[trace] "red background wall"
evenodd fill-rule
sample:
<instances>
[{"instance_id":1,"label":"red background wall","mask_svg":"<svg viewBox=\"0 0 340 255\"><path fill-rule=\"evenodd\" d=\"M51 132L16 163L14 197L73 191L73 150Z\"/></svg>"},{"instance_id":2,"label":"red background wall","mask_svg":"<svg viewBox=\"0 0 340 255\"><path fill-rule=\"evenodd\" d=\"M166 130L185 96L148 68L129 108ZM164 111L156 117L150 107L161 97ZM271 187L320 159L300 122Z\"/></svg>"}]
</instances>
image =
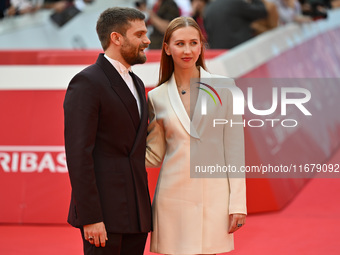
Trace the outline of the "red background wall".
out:
<instances>
[{"instance_id":1,"label":"red background wall","mask_svg":"<svg viewBox=\"0 0 340 255\"><path fill-rule=\"evenodd\" d=\"M63 172L63 161L57 155L64 152L56 147L52 147L58 151L39 152L25 146L63 146L63 115L62 104L66 90L0 90L0 118L1 122L0 143L0 223L65 223L70 195L70 186L67 173ZM284 53L272 59L248 73L243 77L315 77L311 70L319 69L326 70L330 77L335 77L336 73L331 71L335 68L340 68L340 38L334 31L330 31ZM249 213L278 210L285 206L296 194L308 180L301 175L300 178L280 179L264 178L247 180L247 196ZM93 63L96 59L99 51L15 51L0 52L0 65L87 65ZM339 145L340 121L331 114L326 115L323 112L323 122L312 126L305 125L306 133L311 127L321 131L320 136L334 142L327 143L329 153L321 153L322 149L318 142L312 143L307 149L311 158L317 158L318 162L323 162L328 159ZM265 135L261 131L255 132L245 128L247 165L273 162L272 158L264 156L260 152L266 149L266 143L259 143L257 137ZM282 156L288 159L297 153L302 153L306 148L299 145L294 138L286 141L286 147L282 148ZM35 168L28 172L22 172L21 167L22 158L25 153L35 153L40 170ZM159 169L148 169L150 190L153 196ZM148 51L148 61L159 61L159 51ZM315 62L310 52L320 50L321 61ZM212 58L223 53L223 51L207 51L207 58ZM10 156L11 169L6 171L5 157ZM296 56L298 56L303 68L297 66ZM11 164L19 157L17 168ZM6 146L23 146L9 150ZM330 44L328 40L331 35L335 44ZM332 108L339 109L339 103L335 103ZM322 95L319 100L326 100ZM327 52L333 52L330 56Z\"/></svg>"}]
</instances>

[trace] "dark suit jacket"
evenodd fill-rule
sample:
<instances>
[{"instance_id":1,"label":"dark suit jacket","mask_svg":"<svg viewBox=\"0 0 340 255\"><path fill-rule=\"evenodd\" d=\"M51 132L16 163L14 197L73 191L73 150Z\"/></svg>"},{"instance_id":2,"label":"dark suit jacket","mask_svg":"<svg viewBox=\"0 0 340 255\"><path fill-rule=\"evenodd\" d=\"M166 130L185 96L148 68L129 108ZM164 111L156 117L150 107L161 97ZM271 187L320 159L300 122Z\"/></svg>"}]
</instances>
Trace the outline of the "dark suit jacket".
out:
<instances>
[{"instance_id":1,"label":"dark suit jacket","mask_svg":"<svg viewBox=\"0 0 340 255\"><path fill-rule=\"evenodd\" d=\"M79 73L71 80L66 93L64 104L65 128L65 144L67 164L72 188L72 194L68 220L70 224L76 227L103 221L108 232L117 233L130 233L147 232L151 230L151 208L145 164L145 158L147 127L147 112L144 83L135 75L131 74L141 100L141 119L139 115L136 100L118 72L104 56L100 54L96 63L88 67Z\"/></svg>"},{"instance_id":2,"label":"dark suit jacket","mask_svg":"<svg viewBox=\"0 0 340 255\"><path fill-rule=\"evenodd\" d=\"M204 15L204 24L208 37L209 47L213 49L229 49L242 43L253 37L255 34L250 25L253 21L267 16L266 8L261 0L216 0L207 5Z\"/></svg>"}]
</instances>

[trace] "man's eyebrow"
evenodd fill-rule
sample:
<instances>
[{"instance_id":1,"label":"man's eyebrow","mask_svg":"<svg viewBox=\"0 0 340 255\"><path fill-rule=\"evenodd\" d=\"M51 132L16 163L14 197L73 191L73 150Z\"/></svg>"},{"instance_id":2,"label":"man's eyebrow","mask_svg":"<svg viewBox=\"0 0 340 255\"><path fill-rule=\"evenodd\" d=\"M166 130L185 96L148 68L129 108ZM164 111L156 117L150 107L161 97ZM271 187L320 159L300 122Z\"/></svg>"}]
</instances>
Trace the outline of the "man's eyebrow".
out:
<instances>
[{"instance_id":1,"label":"man's eyebrow","mask_svg":"<svg viewBox=\"0 0 340 255\"><path fill-rule=\"evenodd\" d=\"M139 30L135 31L134 35L135 34L140 33L147 33L147 30L142 29L144 30Z\"/></svg>"}]
</instances>

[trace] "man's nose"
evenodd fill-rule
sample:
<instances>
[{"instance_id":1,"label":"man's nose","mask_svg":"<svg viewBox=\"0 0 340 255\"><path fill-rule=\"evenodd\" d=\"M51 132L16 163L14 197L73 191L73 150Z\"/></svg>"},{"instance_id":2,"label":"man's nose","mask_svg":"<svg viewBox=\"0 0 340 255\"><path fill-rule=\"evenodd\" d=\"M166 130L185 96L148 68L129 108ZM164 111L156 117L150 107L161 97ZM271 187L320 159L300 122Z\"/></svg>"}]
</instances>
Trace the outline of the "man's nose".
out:
<instances>
[{"instance_id":1,"label":"man's nose","mask_svg":"<svg viewBox=\"0 0 340 255\"><path fill-rule=\"evenodd\" d=\"M152 42L150 40L146 35L143 41L144 44L148 44L148 45Z\"/></svg>"}]
</instances>

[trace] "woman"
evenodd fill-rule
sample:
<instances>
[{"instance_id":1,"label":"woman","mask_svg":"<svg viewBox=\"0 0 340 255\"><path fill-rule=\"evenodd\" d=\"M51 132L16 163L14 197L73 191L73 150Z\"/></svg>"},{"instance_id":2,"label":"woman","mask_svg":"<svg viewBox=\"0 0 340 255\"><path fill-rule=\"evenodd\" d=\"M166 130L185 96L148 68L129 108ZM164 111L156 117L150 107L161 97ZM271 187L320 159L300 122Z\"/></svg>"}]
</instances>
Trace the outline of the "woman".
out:
<instances>
[{"instance_id":1,"label":"woman","mask_svg":"<svg viewBox=\"0 0 340 255\"><path fill-rule=\"evenodd\" d=\"M208 114L203 116L199 110L199 101L205 92L198 88L198 83L190 84L190 79L199 77L203 81L220 77L209 73L205 70L204 57L203 36L197 24L192 18L180 17L173 20L169 25L164 37L160 70L160 77L158 87L149 92L149 120L146 162L147 167L157 167L163 162L158 181L153 202L153 218L154 230L151 236L151 251L164 254L214 254L226 252L233 250L233 232L240 228L245 222L246 207L245 178L229 178L226 173L223 178L191 178L190 167L196 161L224 165L230 164L239 167L244 164L243 125L231 129L226 125L220 125L211 132L210 122L214 114L210 114L216 106L211 100L207 102ZM217 118L231 118L235 121L242 122L242 116L232 116L231 94L222 90L218 90L221 100L226 106L219 108ZM198 108L194 108L197 101Z\"/></svg>"}]
</instances>

